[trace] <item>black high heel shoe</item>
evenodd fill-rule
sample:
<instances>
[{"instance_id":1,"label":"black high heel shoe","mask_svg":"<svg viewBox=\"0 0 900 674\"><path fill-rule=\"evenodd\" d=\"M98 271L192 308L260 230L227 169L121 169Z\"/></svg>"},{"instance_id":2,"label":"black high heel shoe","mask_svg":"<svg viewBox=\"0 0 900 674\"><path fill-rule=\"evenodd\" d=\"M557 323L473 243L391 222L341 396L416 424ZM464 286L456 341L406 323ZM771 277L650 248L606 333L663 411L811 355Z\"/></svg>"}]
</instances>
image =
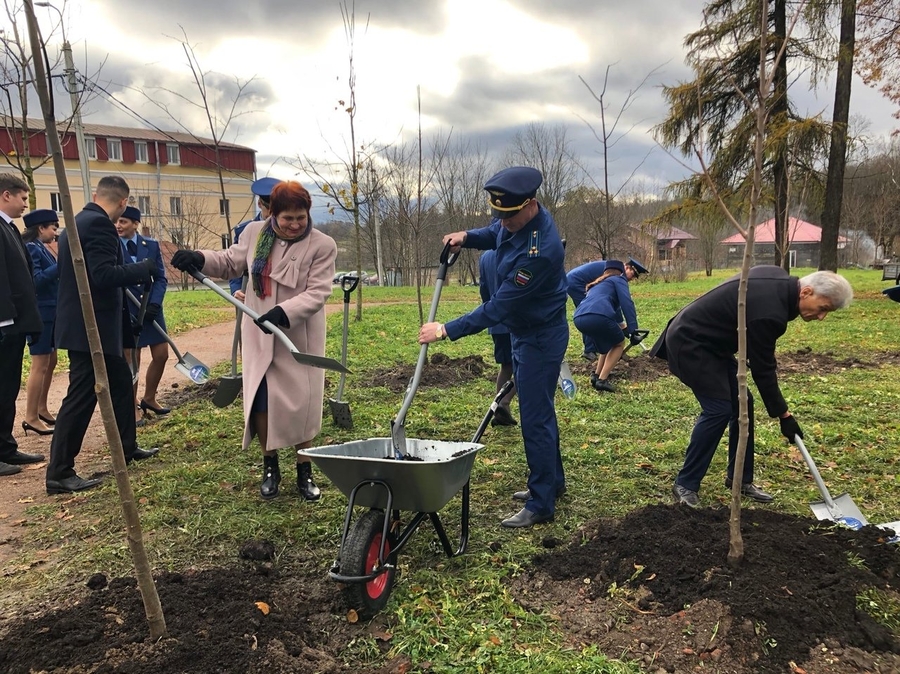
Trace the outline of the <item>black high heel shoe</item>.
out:
<instances>
[{"instance_id":1,"label":"black high heel shoe","mask_svg":"<svg viewBox=\"0 0 900 674\"><path fill-rule=\"evenodd\" d=\"M22 421L22 427L25 434L27 436L28 431L32 431L39 435L45 436L53 434L53 429L42 430L34 427L26 421Z\"/></svg>"},{"instance_id":2,"label":"black high heel shoe","mask_svg":"<svg viewBox=\"0 0 900 674\"><path fill-rule=\"evenodd\" d=\"M164 415L170 413L171 409L167 408L159 408L152 405L148 403L142 399L139 403L139 408L143 411L150 411L157 415Z\"/></svg>"},{"instance_id":3,"label":"black high heel shoe","mask_svg":"<svg viewBox=\"0 0 900 674\"><path fill-rule=\"evenodd\" d=\"M39 414L39 419L50 426L54 426L56 422L56 418L49 418Z\"/></svg>"}]
</instances>

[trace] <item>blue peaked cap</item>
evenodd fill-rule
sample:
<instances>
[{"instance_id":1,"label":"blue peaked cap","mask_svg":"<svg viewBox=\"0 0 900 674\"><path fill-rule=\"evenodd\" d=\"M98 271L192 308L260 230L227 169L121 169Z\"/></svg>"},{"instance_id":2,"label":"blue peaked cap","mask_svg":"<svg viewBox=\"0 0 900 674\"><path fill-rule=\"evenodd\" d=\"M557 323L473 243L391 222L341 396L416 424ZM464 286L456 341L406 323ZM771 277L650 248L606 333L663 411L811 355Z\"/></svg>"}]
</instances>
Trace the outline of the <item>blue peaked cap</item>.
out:
<instances>
[{"instance_id":1,"label":"blue peaked cap","mask_svg":"<svg viewBox=\"0 0 900 674\"><path fill-rule=\"evenodd\" d=\"M513 217L534 197L543 180L541 172L533 167L516 166L503 169L492 177L484 184L484 188L489 194L489 201L494 217L502 219Z\"/></svg>"},{"instance_id":2,"label":"blue peaked cap","mask_svg":"<svg viewBox=\"0 0 900 674\"><path fill-rule=\"evenodd\" d=\"M254 181L251 185L251 192L255 195L267 199L269 198L274 187L282 181L276 178L270 177L265 177Z\"/></svg>"}]
</instances>

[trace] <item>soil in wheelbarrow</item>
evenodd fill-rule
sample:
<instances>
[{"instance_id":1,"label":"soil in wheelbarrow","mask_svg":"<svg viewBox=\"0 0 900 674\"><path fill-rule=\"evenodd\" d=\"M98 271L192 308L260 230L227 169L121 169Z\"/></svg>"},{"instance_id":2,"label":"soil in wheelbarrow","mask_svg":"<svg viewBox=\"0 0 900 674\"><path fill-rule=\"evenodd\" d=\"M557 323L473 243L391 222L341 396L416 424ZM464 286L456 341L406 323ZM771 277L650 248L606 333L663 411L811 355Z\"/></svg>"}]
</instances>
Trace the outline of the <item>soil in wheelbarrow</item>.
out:
<instances>
[{"instance_id":1,"label":"soil in wheelbarrow","mask_svg":"<svg viewBox=\"0 0 900 674\"><path fill-rule=\"evenodd\" d=\"M269 561L256 561L239 568L221 568L161 574L155 578L170 635L156 643L151 642L140 594L133 577L108 580L100 574L93 576L68 601L50 606L43 604L25 609L13 619L7 616L0 623L0 671L9 674L93 672L99 674L248 673L289 674L352 672L365 674L377 671L357 664L347 665L343 653L352 640L370 632L371 626L334 618L347 613L334 583L325 578L320 568L280 570ZM271 559L275 547L259 542L243 548L242 555L260 560Z\"/></svg>"},{"instance_id":2,"label":"soil in wheelbarrow","mask_svg":"<svg viewBox=\"0 0 900 674\"><path fill-rule=\"evenodd\" d=\"M638 661L651 673L703 671L734 674L900 672L900 638L858 608L858 596L871 587L883 590L894 601L900 601L900 546L885 544L884 532L871 526L857 532L822 525L811 518L790 516L763 509L748 509L743 512L744 563L735 569L727 565L729 511L725 508L692 510L686 507L659 505L636 510L621 520L597 520L584 525L569 542L546 539L544 545L552 550L535 558L528 570L513 581L514 596L527 609L556 615L575 648L592 644L611 657Z\"/></svg>"}]
</instances>

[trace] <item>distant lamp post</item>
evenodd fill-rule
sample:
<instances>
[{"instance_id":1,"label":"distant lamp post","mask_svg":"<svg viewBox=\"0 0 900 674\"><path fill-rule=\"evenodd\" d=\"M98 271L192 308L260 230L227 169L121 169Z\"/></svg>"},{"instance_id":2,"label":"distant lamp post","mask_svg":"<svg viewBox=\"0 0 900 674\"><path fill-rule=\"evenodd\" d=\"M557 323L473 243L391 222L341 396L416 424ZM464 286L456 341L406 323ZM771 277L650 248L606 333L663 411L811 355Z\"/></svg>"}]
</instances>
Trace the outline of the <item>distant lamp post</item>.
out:
<instances>
[{"instance_id":1,"label":"distant lamp post","mask_svg":"<svg viewBox=\"0 0 900 674\"><path fill-rule=\"evenodd\" d=\"M71 47L66 37L64 19L61 11L49 2L35 2L36 6L45 7L56 11L59 16L63 40L62 50L65 64L65 71L67 78L67 89L70 96L82 182L85 203L91 202L92 192L90 174L83 127L81 117L81 108L77 93L76 72Z\"/></svg>"}]
</instances>

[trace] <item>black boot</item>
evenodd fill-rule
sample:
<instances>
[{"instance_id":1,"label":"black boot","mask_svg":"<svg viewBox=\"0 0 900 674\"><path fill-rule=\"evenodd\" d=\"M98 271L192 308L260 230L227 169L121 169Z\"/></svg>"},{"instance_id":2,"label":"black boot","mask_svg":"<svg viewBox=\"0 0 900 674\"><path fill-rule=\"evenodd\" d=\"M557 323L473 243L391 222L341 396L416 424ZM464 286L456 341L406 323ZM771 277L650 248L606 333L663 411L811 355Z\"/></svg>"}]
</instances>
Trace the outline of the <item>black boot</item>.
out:
<instances>
[{"instance_id":1,"label":"black boot","mask_svg":"<svg viewBox=\"0 0 900 674\"><path fill-rule=\"evenodd\" d=\"M269 456L264 454L264 466L263 479L260 490L261 497L266 500L275 498L278 494L281 477L277 455Z\"/></svg>"},{"instance_id":2,"label":"black boot","mask_svg":"<svg viewBox=\"0 0 900 674\"><path fill-rule=\"evenodd\" d=\"M297 484L300 495L307 501L315 501L319 499L321 494L320 490L312 479L311 462L297 463Z\"/></svg>"}]
</instances>

